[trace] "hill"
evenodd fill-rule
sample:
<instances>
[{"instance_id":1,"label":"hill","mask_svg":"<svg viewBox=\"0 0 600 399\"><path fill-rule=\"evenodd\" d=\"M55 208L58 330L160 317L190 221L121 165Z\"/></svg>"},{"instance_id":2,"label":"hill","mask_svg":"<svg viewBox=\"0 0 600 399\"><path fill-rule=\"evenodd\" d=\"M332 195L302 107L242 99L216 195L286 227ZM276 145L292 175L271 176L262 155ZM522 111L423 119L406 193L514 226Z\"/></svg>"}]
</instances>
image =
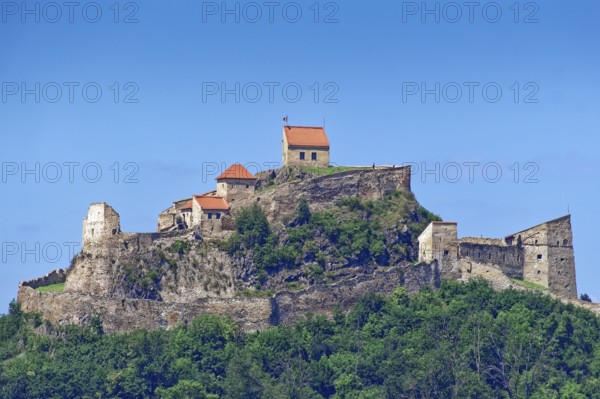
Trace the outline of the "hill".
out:
<instances>
[{"instance_id":1,"label":"hill","mask_svg":"<svg viewBox=\"0 0 600 399\"><path fill-rule=\"evenodd\" d=\"M187 398L378 398L561 398L600 398L600 320L591 313L538 293L511 290L494 291L485 280L472 280L467 283L444 282L438 290L425 289L412 297L400 288L388 296L372 293L361 299L347 314L337 311L332 319L310 315L289 326L273 326L261 332L246 334L227 318L207 315L171 330L139 331L133 333L104 335L99 320L95 319L86 327L52 325L31 314L22 313L17 304L12 304L10 314L0 318L0 397L7 399L26 398Z\"/></svg>"}]
</instances>

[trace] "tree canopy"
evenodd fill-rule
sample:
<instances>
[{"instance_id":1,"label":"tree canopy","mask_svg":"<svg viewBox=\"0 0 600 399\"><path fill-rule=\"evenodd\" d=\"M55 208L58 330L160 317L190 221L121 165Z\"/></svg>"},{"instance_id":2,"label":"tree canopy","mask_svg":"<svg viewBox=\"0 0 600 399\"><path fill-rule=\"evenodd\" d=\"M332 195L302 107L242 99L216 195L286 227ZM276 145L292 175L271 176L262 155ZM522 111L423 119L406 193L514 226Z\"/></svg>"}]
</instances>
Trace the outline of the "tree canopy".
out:
<instances>
[{"instance_id":1,"label":"tree canopy","mask_svg":"<svg viewBox=\"0 0 600 399\"><path fill-rule=\"evenodd\" d=\"M50 326L35 315L24 313L13 303L9 314L0 318L0 398L108 398L112 399L155 398L330 398L334 399L405 398L554 398L559 399L600 398L600 321L591 313L535 293L510 290L496 293L483 280L466 283L447 282L437 291L425 290L414 296L408 296L401 287L388 297L372 294L359 301L348 314L336 313L331 320L311 315L291 326L281 326L251 334L244 334L226 318L205 316L171 330L143 331L119 335L104 335L99 320L93 320L88 327Z\"/></svg>"}]
</instances>

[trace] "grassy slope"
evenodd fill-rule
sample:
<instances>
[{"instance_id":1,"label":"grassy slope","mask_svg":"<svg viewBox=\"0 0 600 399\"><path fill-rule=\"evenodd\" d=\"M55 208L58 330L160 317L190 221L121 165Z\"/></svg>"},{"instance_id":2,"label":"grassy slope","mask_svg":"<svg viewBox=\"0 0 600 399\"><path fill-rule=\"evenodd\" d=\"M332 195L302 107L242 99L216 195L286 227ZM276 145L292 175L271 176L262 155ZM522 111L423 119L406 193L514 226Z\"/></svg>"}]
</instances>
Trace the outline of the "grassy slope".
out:
<instances>
[{"instance_id":1,"label":"grassy slope","mask_svg":"<svg viewBox=\"0 0 600 399\"><path fill-rule=\"evenodd\" d=\"M60 293L64 292L64 289L65 283L57 283L59 284L54 284L37 288L36 290L43 293L46 292L56 293Z\"/></svg>"}]
</instances>

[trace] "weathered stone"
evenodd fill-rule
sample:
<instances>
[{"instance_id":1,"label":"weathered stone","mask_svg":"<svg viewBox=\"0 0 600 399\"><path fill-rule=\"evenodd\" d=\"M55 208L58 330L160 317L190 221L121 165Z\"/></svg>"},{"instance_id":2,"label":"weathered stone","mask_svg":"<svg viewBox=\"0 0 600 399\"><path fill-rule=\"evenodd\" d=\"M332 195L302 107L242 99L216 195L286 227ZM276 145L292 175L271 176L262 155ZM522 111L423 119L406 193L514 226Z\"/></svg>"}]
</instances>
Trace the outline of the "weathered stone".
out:
<instances>
[{"instance_id":1,"label":"weathered stone","mask_svg":"<svg viewBox=\"0 0 600 399\"><path fill-rule=\"evenodd\" d=\"M508 277L520 279L540 285L549 289L552 293L571 298L577 298L574 258L570 217L567 215L500 239L467 237L458 239L456 223L432 222L419 237L419 260L427 262L438 259L442 275L446 278L460 278L463 272L472 273L474 268L482 266L496 268Z\"/></svg>"}]
</instances>

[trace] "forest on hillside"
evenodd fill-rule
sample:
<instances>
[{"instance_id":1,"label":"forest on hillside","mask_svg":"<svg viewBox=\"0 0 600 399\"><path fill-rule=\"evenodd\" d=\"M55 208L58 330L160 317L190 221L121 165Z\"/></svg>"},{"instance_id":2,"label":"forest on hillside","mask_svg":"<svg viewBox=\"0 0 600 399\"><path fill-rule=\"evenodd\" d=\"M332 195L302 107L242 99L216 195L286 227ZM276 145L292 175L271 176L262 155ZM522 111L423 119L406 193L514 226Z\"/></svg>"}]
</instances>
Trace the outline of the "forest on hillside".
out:
<instances>
[{"instance_id":1,"label":"forest on hillside","mask_svg":"<svg viewBox=\"0 0 600 399\"><path fill-rule=\"evenodd\" d=\"M224 318L205 316L171 330L143 331L119 335L104 335L100 321L93 319L88 327L50 326L36 315L23 313L14 302L8 314L0 318L0 397L4 399L73 398L141 399L210 398L333 398L337 399L426 398L548 398L571 399L600 398L600 320L591 313L537 293L510 290L494 292L486 281L472 281L468 283L446 282L436 292L426 289L411 297L400 288L389 297L373 294L364 298L348 313L336 312L332 320L311 315L289 327L282 326L251 334L243 334L235 324Z\"/></svg>"}]
</instances>

